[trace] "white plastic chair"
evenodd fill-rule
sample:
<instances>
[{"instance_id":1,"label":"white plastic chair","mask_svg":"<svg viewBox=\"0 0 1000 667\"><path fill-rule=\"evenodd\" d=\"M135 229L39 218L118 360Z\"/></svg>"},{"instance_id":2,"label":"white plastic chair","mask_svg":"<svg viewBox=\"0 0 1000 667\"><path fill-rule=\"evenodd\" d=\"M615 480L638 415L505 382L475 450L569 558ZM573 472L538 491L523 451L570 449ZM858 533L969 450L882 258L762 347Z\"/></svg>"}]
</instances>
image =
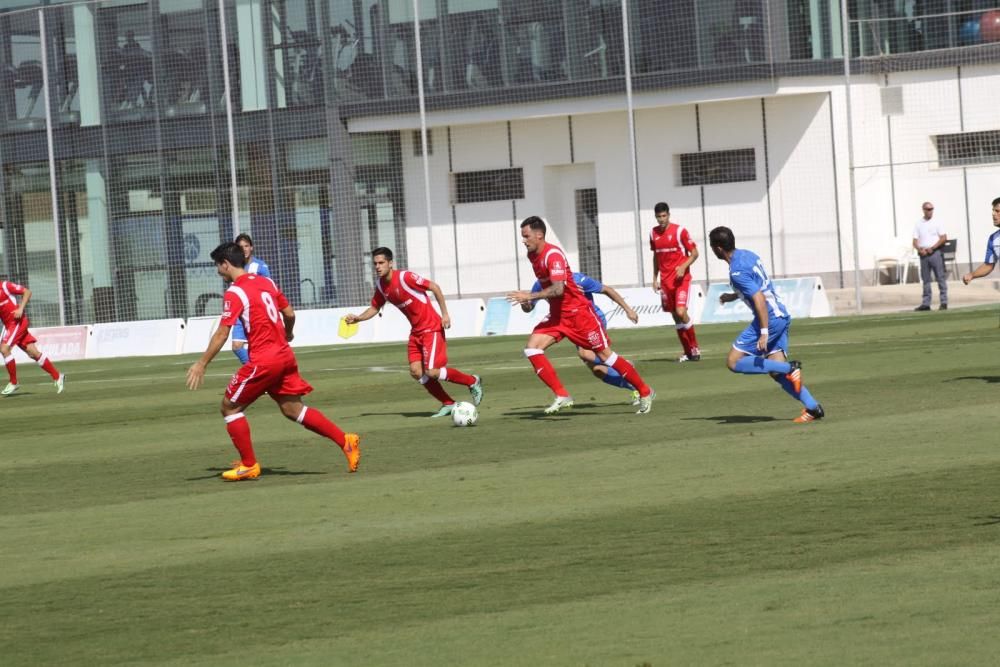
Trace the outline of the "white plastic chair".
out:
<instances>
[{"instance_id":1,"label":"white plastic chair","mask_svg":"<svg viewBox=\"0 0 1000 667\"><path fill-rule=\"evenodd\" d=\"M919 268L920 259L912 245L912 239L904 236L885 240L876 253L874 260L873 285L879 285L879 276L882 269L895 268L895 280L897 284L906 283L908 279L910 265L915 265Z\"/></svg>"}]
</instances>

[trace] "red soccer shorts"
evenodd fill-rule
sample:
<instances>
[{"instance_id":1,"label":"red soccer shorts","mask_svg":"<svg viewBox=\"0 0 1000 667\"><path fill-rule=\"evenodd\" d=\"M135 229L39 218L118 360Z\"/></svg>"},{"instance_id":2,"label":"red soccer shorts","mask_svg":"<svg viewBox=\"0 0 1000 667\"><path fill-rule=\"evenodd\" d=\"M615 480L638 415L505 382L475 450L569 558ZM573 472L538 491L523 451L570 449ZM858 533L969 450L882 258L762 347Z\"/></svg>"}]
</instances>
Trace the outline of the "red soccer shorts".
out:
<instances>
[{"instance_id":1,"label":"red soccer shorts","mask_svg":"<svg viewBox=\"0 0 1000 667\"><path fill-rule=\"evenodd\" d=\"M684 278L679 281L675 279L668 281L661 281L661 306L663 311L668 312L673 312L678 308L687 308L689 296L691 280L691 276L689 272Z\"/></svg>"},{"instance_id":2,"label":"red soccer shorts","mask_svg":"<svg viewBox=\"0 0 1000 667\"><path fill-rule=\"evenodd\" d=\"M13 320L4 328L2 341L10 347L20 347L23 349L28 345L38 341L29 331L29 320L25 315L19 320Z\"/></svg>"},{"instance_id":3,"label":"red soccer shorts","mask_svg":"<svg viewBox=\"0 0 1000 667\"><path fill-rule=\"evenodd\" d=\"M444 368L447 364L447 345L444 331L438 331L410 334L408 345L408 361L412 363L418 361L422 362L424 370Z\"/></svg>"},{"instance_id":4,"label":"red soccer shorts","mask_svg":"<svg viewBox=\"0 0 1000 667\"><path fill-rule=\"evenodd\" d=\"M231 379L225 393L226 398L236 404L247 407L267 392L273 399L283 395L300 396L310 393L314 388L299 375L296 359L290 351L283 357L268 359L257 362L252 360L238 369Z\"/></svg>"},{"instance_id":5,"label":"red soccer shorts","mask_svg":"<svg viewBox=\"0 0 1000 667\"><path fill-rule=\"evenodd\" d=\"M557 343L565 337L580 348L592 350L596 353L610 347L610 339L591 308L578 309L575 313L565 313L558 319L547 318L541 322L534 328L533 333L551 336Z\"/></svg>"}]
</instances>

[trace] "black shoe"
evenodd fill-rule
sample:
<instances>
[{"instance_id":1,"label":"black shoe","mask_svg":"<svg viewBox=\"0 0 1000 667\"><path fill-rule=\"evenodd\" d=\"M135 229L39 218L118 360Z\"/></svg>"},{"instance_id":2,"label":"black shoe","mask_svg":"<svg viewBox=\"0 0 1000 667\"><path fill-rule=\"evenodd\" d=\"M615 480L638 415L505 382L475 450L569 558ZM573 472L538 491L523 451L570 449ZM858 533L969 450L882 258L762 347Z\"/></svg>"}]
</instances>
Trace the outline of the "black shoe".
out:
<instances>
[{"instance_id":1,"label":"black shoe","mask_svg":"<svg viewBox=\"0 0 1000 667\"><path fill-rule=\"evenodd\" d=\"M932 308L928 305L920 305L913 310L918 311L930 311L931 309Z\"/></svg>"},{"instance_id":2,"label":"black shoe","mask_svg":"<svg viewBox=\"0 0 1000 667\"><path fill-rule=\"evenodd\" d=\"M939 306L939 310L947 310L948 308L948 304L942 304Z\"/></svg>"},{"instance_id":3,"label":"black shoe","mask_svg":"<svg viewBox=\"0 0 1000 667\"><path fill-rule=\"evenodd\" d=\"M699 354L694 354L692 355L688 355L688 361L700 361L701 359L701 355Z\"/></svg>"}]
</instances>

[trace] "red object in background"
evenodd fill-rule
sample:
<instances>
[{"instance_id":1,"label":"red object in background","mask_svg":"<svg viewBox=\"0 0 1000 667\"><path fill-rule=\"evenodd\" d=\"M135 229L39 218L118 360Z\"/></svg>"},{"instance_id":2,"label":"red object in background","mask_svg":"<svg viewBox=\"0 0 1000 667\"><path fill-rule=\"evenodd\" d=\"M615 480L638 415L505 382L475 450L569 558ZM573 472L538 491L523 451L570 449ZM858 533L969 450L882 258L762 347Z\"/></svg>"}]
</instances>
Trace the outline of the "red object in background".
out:
<instances>
[{"instance_id":1,"label":"red object in background","mask_svg":"<svg viewBox=\"0 0 1000 667\"><path fill-rule=\"evenodd\" d=\"M980 20L980 31L981 37L984 42L1000 42L1000 11L993 10L984 13Z\"/></svg>"}]
</instances>

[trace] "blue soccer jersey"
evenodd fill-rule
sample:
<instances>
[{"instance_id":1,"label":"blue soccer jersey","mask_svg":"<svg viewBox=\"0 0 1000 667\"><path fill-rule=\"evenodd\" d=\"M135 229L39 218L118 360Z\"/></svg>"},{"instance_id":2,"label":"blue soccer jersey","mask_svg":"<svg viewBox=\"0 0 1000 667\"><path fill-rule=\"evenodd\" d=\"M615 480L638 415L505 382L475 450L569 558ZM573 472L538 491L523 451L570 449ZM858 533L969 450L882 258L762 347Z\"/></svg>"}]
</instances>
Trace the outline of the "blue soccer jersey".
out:
<instances>
[{"instance_id":1,"label":"blue soccer jersey","mask_svg":"<svg viewBox=\"0 0 1000 667\"><path fill-rule=\"evenodd\" d=\"M246 261L245 269L248 273L270 278L271 277L268 265L264 261L252 256Z\"/></svg>"},{"instance_id":2,"label":"blue soccer jersey","mask_svg":"<svg viewBox=\"0 0 1000 667\"><path fill-rule=\"evenodd\" d=\"M596 303L593 295L599 293L603 292L604 287L601 282L580 272L573 272L573 281L580 289L583 294L590 302L595 314L601 322L603 327L607 328L606 316ZM536 281L530 291L534 293L541 291L541 285L539 281Z\"/></svg>"},{"instance_id":3,"label":"blue soccer jersey","mask_svg":"<svg viewBox=\"0 0 1000 667\"><path fill-rule=\"evenodd\" d=\"M988 239L985 259L983 263L990 264L996 264L1000 255L1000 231L993 232Z\"/></svg>"},{"instance_id":4,"label":"blue soccer jersey","mask_svg":"<svg viewBox=\"0 0 1000 667\"><path fill-rule=\"evenodd\" d=\"M789 318L789 313L778 297L758 255L748 250L736 249L733 253L730 260L730 283L735 290L754 314L754 325L760 326L753 303L753 296L759 292L763 294L768 311L768 319L781 318Z\"/></svg>"}]
</instances>

